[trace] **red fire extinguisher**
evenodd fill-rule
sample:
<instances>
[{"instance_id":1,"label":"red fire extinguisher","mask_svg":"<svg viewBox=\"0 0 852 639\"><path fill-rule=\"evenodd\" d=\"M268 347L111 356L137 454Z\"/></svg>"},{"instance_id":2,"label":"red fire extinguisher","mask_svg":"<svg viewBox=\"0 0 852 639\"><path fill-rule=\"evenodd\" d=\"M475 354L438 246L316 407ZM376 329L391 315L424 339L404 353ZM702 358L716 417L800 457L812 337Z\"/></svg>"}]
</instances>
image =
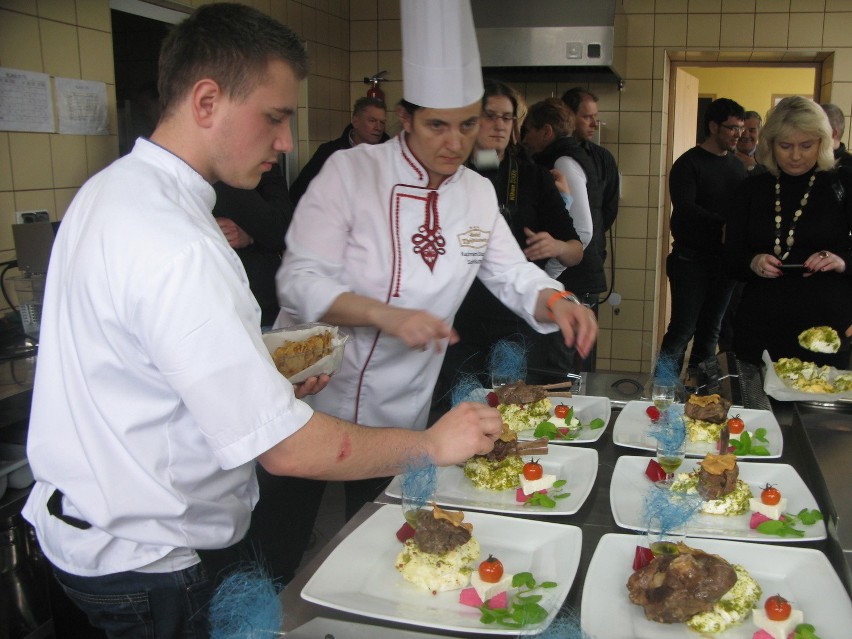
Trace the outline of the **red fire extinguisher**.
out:
<instances>
[{"instance_id":1,"label":"red fire extinguisher","mask_svg":"<svg viewBox=\"0 0 852 639\"><path fill-rule=\"evenodd\" d=\"M377 73L370 77L364 77L364 83L370 85L366 93L367 97L375 98L384 102L385 100L385 95L382 89L380 88L379 83L386 80L385 76L388 71L384 70Z\"/></svg>"}]
</instances>

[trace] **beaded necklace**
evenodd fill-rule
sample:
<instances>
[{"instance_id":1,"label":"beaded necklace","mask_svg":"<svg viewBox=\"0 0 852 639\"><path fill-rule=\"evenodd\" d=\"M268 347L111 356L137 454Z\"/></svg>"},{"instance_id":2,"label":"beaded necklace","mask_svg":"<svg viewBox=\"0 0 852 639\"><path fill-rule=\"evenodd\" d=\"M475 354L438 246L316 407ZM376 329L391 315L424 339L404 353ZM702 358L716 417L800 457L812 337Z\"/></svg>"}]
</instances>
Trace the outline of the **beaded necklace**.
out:
<instances>
[{"instance_id":1,"label":"beaded necklace","mask_svg":"<svg viewBox=\"0 0 852 639\"><path fill-rule=\"evenodd\" d=\"M814 172L810 177L807 189L802 198L798 209L794 212L790 227L785 242L787 249L782 257L781 236L781 203L780 194L781 190L780 175L776 178L775 191L775 238L773 250L776 256L780 256L780 260L786 260L795 241L794 235L797 222L808 202L810 193L816 177Z\"/></svg>"}]
</instances>

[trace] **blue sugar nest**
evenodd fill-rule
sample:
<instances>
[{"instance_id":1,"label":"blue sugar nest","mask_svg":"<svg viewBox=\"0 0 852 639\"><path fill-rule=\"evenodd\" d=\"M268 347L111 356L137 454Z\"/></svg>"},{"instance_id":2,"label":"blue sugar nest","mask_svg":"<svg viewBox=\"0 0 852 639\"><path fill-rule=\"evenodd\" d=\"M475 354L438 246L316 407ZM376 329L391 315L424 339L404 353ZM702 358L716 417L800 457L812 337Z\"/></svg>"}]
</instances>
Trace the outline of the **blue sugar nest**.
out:
<instances>
[{"instance_id":1,"label":"blue sugar nest","mask_svg":"<svg viewBox=\"0 0 852 639\"><path fill-rule=\"evenodd\" d=\"M571 608L564 608L559 613L547 629L540 633L533 636L536 639L592 639L589 635L581 629L580 621L578 616Z\"/></svg>"},{"instance_id":2,"label":"blue sugar nest","mask_svg":"<svg viewBox=\"0 0 852 639\"><path fill-rule=\"evenodd\" d=\"M684 442L686 438L686 430L683 405L679 404L673 404L662 412L657 422L651 424L648 432L649 436L655 439L663 446L665 450L677 450Z\"/></svg>"},{"instance_id":3,"label":"blue sugar nest","mask_svg":"<svg viewBox=\"0 0 852 639\"><path fill-rule=\"evenodd\" d=\"M658 527L663 534L684 526L699 510L702 504L702 500L699 494L689 494L671 491L665 488L652 487L647 493L645 497L643 513L647 528Z\"/></svg>"},{"instance_id":4,"label":"blue sugar nest","mask_svg":"<svg viewBox=\"0 0 852 639\"><path fill-rule=\"evenodd\" d=\"M414 509L424 508L430 501L437 485L437 475L436 468L429 458L425 456L409 463L402 477L402 493L405 508L410 507Z\"/></svg>"},{"instance_id":5,"label":"blue sugar nest","mask_svg":"<svg viewBox=\"0 0 852 639\"><path fill-rule=\"evenodd\" d=\"M476 376L471 374L461 374L456 384L451 391L451 406L454 407L463 402L474 401L472 402L486 403L486 393L484 387Z\"/></svg>"},{"instance_id":6,"label":"blue sugar nest","mask_svg":"<svg viewBox=\"0 0 852 639\"><path fill-rule=\"evenodd\" d=\"M495 343L490 350L488 361L490 374L492 378L517 381L526 379L527 371L527 352L524 344L504 339Z\"/></svg>"},{"instance_id":7,"label":"blue sugar nest","mask_svg":"<svg viewBox=\"0 0 852 639\"><path fill-rule=\"evenodd\" d=\"M216 591L211 601L209 617L211 628L211 639L263 639L280 636L284 615L278 595L280 590L262 569L256 566L251 566L227 576Z\"/></svg>"},{"instance_id":8,"label":"blue sugar nest","mask_svg":"<svg viewBox=\"0 0 852 639\"><path fill-rule=\"evenodd\" d=\"M671 356L660 355L657 362L653 381L658 384L665 385L680 385L677 362Z\"/></svg>"}]
</instances>

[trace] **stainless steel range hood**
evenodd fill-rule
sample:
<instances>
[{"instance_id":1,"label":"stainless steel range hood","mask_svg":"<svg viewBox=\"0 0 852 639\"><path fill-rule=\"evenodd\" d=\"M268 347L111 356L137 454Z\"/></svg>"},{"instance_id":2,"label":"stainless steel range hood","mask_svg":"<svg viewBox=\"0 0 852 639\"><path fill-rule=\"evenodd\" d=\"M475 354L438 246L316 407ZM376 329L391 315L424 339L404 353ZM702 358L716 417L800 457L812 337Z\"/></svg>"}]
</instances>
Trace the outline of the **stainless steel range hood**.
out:
<instances>
[{"instance_id":1,"label":"stainless steel range hood","mask_svg":"<svg viewBox=\"0 0 852 639\"><path fill-rule=\"evenodd\" d=\"M622 39L625 28L620 0L471 0L472 9L484 75L512 81L613 82L622 83L625 50Z\"/></svg>"}]
</instances>

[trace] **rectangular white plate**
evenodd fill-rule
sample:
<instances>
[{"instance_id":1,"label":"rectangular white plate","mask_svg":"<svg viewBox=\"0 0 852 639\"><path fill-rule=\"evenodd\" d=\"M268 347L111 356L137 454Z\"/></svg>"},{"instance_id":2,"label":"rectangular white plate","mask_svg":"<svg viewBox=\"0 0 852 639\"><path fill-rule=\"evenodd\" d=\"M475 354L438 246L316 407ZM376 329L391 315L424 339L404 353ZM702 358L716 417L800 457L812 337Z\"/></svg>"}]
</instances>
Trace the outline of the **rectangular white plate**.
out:
<instances>
[{"instance_id":1,"label":"rectangular white plate","mask_svg":"<svg viewBox=\"0 0 852 639\"><path fill-rule=\"evenodd\" d=\"M463 469L457 466L437 468L437 486L432 498L441 506L512 514L547 515L571 515L578 511L589 495L597 474L598 454L595 449L549 446L548 454L539 458L545 473L556 475L557 479L563 479L568 482L559 489L563 494L570 493L569 497L557 500L554 509L532 505L528 506L516 501L516 489L497 491L477 488L464 474ZM390 497L402 499L401 477L397 476L391 482L385 492Z\"/></svg>"},{"instance_id":2,"label":"rectangular white plate","mask_svg":"<svg viewBox=\"0 0 852 639\"><path fill-rule=\"evenodd\" d=\"M549 442L555 444L583 444L596 442L601 436L608 426L611 414L610 400L606 397L575 395L571 397L551 396L550 400L552 405L550 412L552 417L554 413L554 407L559 404L563 404L574 407L575 415L580 421L583 426L576 439L570 440L556 439ZM534 440L534 428L518 432L518 438L523 441ZM605 425L596 429L589 429L589 423L596 418L602 419Z\"/></svg>"},{"instance_id":3,"label":"rectangular white plate","mask_svg":"<svg viewBox=\"0 0 852 639\"><path fill-rule=\"evenodd\" d=\"M612 512L617 525L630 529L644 531L647 526L644 520L644 500L648 490L658 490L644 473L651 457L631 456L622 456L617 460L610 486L610 500ZM751 512L742 515L728 516L698 513L687 523L687 536L783 543L804 542L826 539L825 521L819 521L812 525L799 525L795 527L806 533L804 537L783 537L763 534L749 528ZM748 484L755 498L759 498L761 488L769 483L777 487L788 501L786 511L795 514L804 509L819 509L815 499L795 469L786 464L766 464L738 462L740 479ZM686 460L680 472L693 470L697 465L696 460Z\"/></svg>"},{"instance_id":4,"label":"rectangular white plate","mask_svg":"<svg viewBox=\"0 0 852 639\"><path fill-rule=\"evenodd\" d=\"M731 563L742 565L761 586L763 594L758 605L762 606L766 598L777 593L794 602L795 608L803 610L805 622L814 625L816 634L823 639L846 639L852 626L852 603L835 571L824 554L817 550L791 547L709 539L686 539L688 545L722 557ZM629 601L626 585L631 574L635 548L639 537L635 535L607 534L601 538L593 556L584 582L581 609L582 628L595 639L679 639L701 636L682 624L664 624L646 620L642 607ZM720 639L751 639L756 629L750 617L742 623L712 637Z\"/></svg>"},{"instance_id":5,"label":"rectangular white plate","mask_svg":"<svg viewBox=\"0 0 852 639\"><path fill-rule=\"evenodd\" d=\"M613 427L613 440L616 445L656 452L656 440L648 434L652 422L645 411L652 403L648 401L629 401L619 414ZM757 428L765 428L768 444L763 444L771 454L767 456L743 455L742 459L766 460L780 457L783 449L783 436L779 425L772 411L732 407L729 411L729 417L738 414L743 419L747 431L752 435ZM686 456L703 457L708 453L718 453L715 443L686 441Z\"/></svg>"},{"instance_id":6,"label":"rectangular white plate","mask_svg":"<svg viewBox=\"0 0 852 639\"><path fill-rule=\"evenodd\" d=\"M486 633L517 636L518 630L481 624L479 609L459 604L459 590L433 594L406 581L395 568L396 558L402 547L394 535L405 521L400 506L386 505L377 511L340 543L320 566L302 590L301 595L304 600L335 609L369 617L424 627L467 633ZM555 581L558 587L538 591L544 596L540 603L550 614L542 623L524 629L521 634L538 634L553 621L570 589L579 565L582 535L579 527L473 512L465 514L465 520L473 525L473 534L479 541L483 560L490 554L501 559L507 573L530 572L538 582Z\"/></svg>"}]
</instances>

